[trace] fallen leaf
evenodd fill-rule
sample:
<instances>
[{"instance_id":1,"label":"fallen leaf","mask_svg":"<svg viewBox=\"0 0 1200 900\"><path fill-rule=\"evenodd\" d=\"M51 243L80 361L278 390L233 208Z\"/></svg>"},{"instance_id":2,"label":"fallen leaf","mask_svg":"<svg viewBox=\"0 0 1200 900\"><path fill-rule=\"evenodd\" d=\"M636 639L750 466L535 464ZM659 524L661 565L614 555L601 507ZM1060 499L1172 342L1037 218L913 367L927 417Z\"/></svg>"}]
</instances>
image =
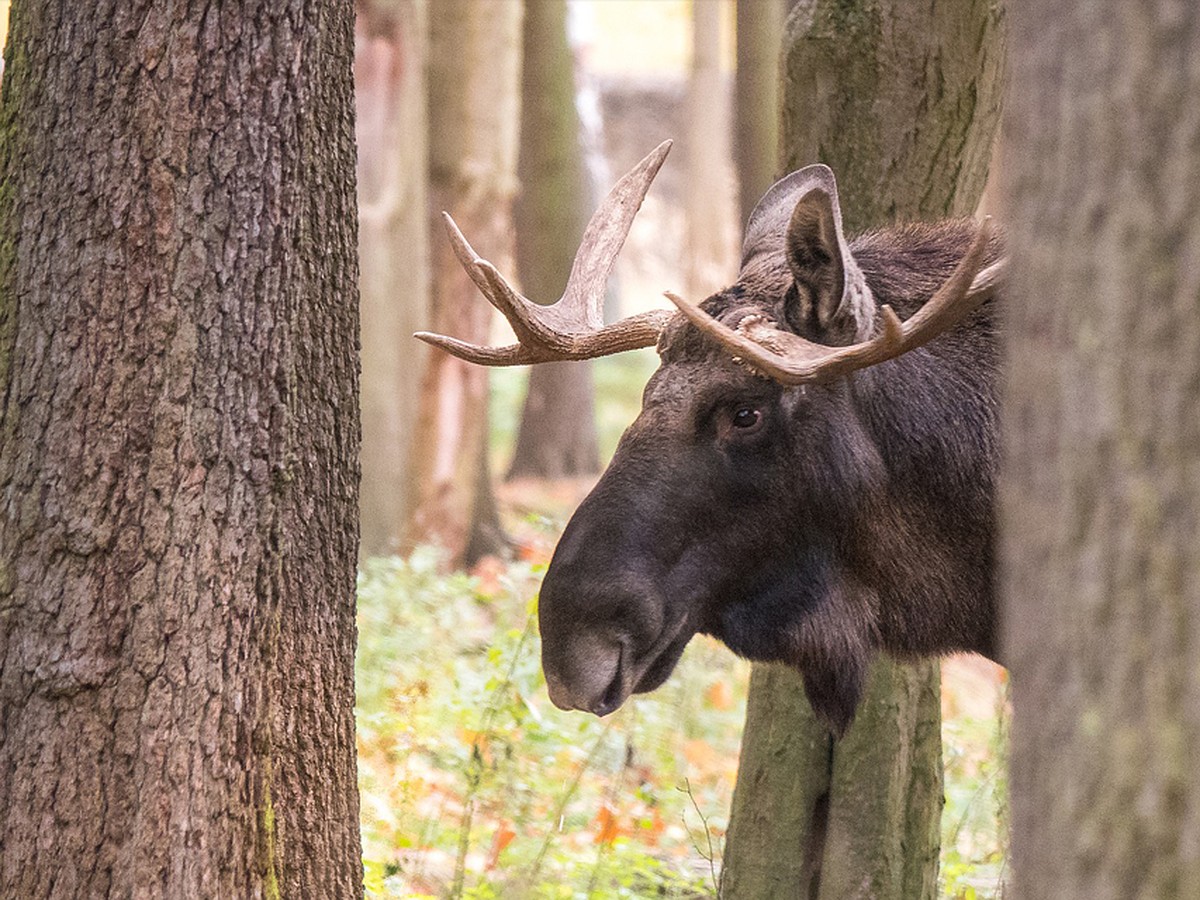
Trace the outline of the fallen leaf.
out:
<instances>
[{"instance_id":1,"label":"fallen leaf","mask_svg":"<svg viewBox=\"0 0 1200 900\"><path fill-rule=\"evenodd\" d=\"M491 870L497 866L500 855L516 836L516 832L512 829L507 821L502 821L494 835L490 851L487 858L486 869Z\"/></svg>"}]
</instances>

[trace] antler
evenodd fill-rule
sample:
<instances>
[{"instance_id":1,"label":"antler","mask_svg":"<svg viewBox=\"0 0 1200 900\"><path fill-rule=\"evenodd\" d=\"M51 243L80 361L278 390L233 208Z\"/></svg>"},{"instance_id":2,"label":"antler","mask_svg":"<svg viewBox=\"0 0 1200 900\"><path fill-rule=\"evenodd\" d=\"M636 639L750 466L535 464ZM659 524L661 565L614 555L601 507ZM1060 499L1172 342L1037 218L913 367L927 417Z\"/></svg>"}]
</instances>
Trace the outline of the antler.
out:
<instances>
[{"instance_id":1,"label":"antler","mask_svg":"<svg viewBox=\"0 0 1200 900\"><path fill-rule=\"evenodd\" d=\"M674 314L668 310L656 310L635 315L604 327L603 304L607 279L648 189L672 145L670 140L663 142L615 185L589 221L562 297L552 305L538 305L517 292L491 263L478 256L447 212L443 216L455 255L481 292L509 321L520 343L502 347L480 346L439 334L419 332L414 336L471 363L500 366L592 358L655 344L661 331Z\"/></svg>"},{"instance_id":2,"label":"antler","mask_svg":"<svg viewBox=\"0 0 1200 900\"><path fill-rule=\"evenodd\" d=\"M868 341L842 347L832 347L814 343L792 333L775 328L762 317L747 317L736 330L713 318L696 304L669 292L665 294L691 322L762 373L784 384L793 385L829 380L856 370L887 361L931 340L964 318L992 294L1003 278L1007 259L1001 259L980 272L991 233L990 217L984 219L969 249L952 274L921 309L902 323L890 306L882 305L883 331Z\"/></svg>"}]
</instances>

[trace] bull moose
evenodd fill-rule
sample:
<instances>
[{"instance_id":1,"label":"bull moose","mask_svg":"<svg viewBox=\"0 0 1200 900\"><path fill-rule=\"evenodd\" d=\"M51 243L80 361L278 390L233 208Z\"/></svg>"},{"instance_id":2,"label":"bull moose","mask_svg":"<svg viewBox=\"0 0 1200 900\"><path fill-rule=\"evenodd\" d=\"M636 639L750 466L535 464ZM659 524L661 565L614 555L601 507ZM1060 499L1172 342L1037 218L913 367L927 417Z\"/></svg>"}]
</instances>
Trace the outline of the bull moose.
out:
<instances>
[{"instance_id":1,"label":"bull moose","mask_svg":"<svg viewBox=\"0 0 1200 900\"><path fill-rule=\"evenodd\" d=\"M539 603L543 666L551 699L558 707L608 715L633 693L651 691L666 680L693 634L711 634L750 660L780 660L799 670L813 709L840 735L851 724L871 661L880 649L903 659L969 649L995 659L994 496L998 457L997 343L994 301L1004 269L1000 239L970 220L904 225L845 238L834 175L823 165L810 165L779 180L763 197L747 224L738 281L699 304L667 293L677 311L655 310L604 326L601 315L605 283L639 206L669 149L666 141L619 181L591 219L560 301L543 307L518 294L491 264L477 256L448 215L446 221L455 253L483 295L509 319L519 344L486 348L426 332L417 336L474 364L505 365L584 359L655 344L662 363L645 388L641 413L622 437L611 464L569 521L544 578Z\"/></svg>"}]
</instances>

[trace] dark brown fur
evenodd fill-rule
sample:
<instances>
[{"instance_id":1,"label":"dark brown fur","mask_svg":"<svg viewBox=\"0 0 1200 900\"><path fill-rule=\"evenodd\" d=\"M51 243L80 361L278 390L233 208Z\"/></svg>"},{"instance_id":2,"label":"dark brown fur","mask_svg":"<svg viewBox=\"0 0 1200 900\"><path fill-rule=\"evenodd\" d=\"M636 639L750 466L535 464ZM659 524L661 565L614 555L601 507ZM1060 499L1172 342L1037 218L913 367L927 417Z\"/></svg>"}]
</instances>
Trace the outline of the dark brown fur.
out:
<instances>
[{"instance_id":1,"label":"dark brown fur","mask_svg":"<svg viewBox=\"0 0 1200 900\"><path fill-rule=\"evenodd\" d=\"M625 434L609 469L569 523L544 581L540 603L544 663L554 702L605 714L632 692L651 690L665 680L692 634L712 633L748 659L784 661L800 670L813 706L839 734L849 725L860 698L869 661L879 649L906 658L969 650L995 657L994 488L998 453L994 301L988 301L956 328L902 357L827 384L786 388L751 371L678 316L660 339L661 366L646 387L642 413ZM849 244L878 304L891 304L903 320L928 300L963 255L975 231L969 221L871 231ZM796 283L783 249L756 257L736 284L706 300L705 309L733 326L747 314L765 315L812 341L836 343L820 324L838 319L817 308L819 292ZM751 433L732 424L739 410L757 410L761 424Z\"/></svg>"}]
</instances>

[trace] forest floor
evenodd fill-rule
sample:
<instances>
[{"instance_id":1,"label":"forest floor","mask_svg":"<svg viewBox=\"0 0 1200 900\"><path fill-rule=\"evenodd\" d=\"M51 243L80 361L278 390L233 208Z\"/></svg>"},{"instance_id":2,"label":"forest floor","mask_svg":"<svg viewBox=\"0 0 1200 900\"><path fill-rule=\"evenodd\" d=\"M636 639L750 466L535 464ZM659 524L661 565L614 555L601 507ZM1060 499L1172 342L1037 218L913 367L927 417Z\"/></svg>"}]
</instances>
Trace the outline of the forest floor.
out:
<instances>
[{"instance_id":1,"label":"forest floor","mask_svg":"<svg viewBox=\"0 0 1200 900\"><path fill-rule=\"evenodd\" d=\"M714 640L696 638L667 684L604 719L556 710L545 695L536 625L535 592L558 534L589 481L503 483L498 496L516 549L513 560L485 559L470 572L445 572L439 552L425 547L407 559L375 559L364 566L359 591L358 733L363 835L369 897L576 898L714 897L744 718L749 666ZM942 698L946 790L941 868L942 895L949 898L999 897L1006 858L1006 682L1003 670L977 657L954 657L944 663ZM636 354L596 363L599 437L605 459L638 407L640 390L655 358ZM521 372L499 373L492 385L497 472L509 451L523 385Z\"/></svg>"}]
</instances>

